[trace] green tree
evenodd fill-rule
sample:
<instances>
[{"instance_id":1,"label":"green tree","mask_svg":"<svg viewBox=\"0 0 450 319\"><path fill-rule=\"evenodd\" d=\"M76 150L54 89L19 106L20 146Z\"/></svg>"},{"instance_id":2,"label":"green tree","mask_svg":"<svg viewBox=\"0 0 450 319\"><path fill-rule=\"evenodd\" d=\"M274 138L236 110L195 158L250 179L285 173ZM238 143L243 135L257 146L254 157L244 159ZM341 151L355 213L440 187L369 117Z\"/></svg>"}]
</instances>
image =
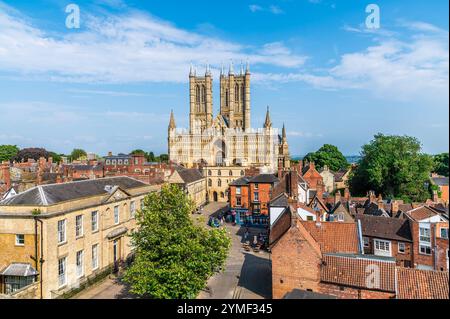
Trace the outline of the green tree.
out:
<instances>
[{"instance_id":1,"label":"green tree","mask_svg":"<svg viewBox=\"0 0 450 319\"><path fill-rule=\"evenodd\" d=\"M138 150L134 150L129 154L132 155L146 155L147 157L147 153L144 150L140 149L136 149Z\"/></svg>"},{"instance_id":2,"label":"green tree","mask_svg":"<svg viewBox=\"0 0 450 319\"><path fill-rule=\"evenodd\" d=\"M428 186L429 184L429 177L433 167L433 161L430 155L421 154L421 144L416 138L407 136L393 136L378 134L370 143L363 146L361 154L362 157L354 171L351 174L349 183L352 194L359 195L364 195L370 190L383 194L384 197L393 198L401 198L411 201L425 201L430 195Z\"/></svg>"},{"instance_id":3,"label":"green tree","mask_svg":"<svg viewBox=\"0 0 450 319\"><path fill-rule=\"evenodd\" d=\"M72 161L78 160L79 159L83 157L86 157L87 155L86 151L85 151L82 149L74 149L71 153L70 157Z\"/></svg>"},{"instance_id":4,"label":"green tree","mask_svg":"<svg viewBox=\"0 0 450 319\"><path fill-rule=\"evenodd\" d=\"M0 145L0 163L4 161L11 161L15 158L19 151L19 149L17 146L13 145Z\"/></svg>"},{"instance_id":5,"label":"green tree","mask_svg":"<svg viewBox=\"0 0 450 319\"><path fill-rule=\"evenodd\" d=\"M441 154L436 155L433 157L434 163L434 167L433 172L437 173L437 174L449 177L449 153L443 153Z\"/></svg>"},{"instance_id":6,"label":"green tree","mask_svg":"<svg viewBox=\"0 0 450 319\"><path fill-rule=\"evenodd\" d=\"M159 158L161 162L166 162L166 164L169 160L169 158L168 154L160 154Z\"/></svg>"},{"instance_id":7,"label":"green tree","mask_svg":"<svg viewBox=\"0 0 450 319\"><path fill-rule=\"evenodd\" d=\"M49 156L52 157L53 162L57 163L61 162L62 158L63 155L64 157L64 154L60 154L53 152L49 152Z\"/></svg>"},{"instance_id":8,"label":"green tree","mask_svg":"<svg viewBox=\"0 0 450 319\"><path fill-rule=\"evenodd\" d=\"M154 152L150 151L148 154L147 160L150 162L155 162L156 160L156 156L155 158Z\"/></svg>"},{"instance_id":9,"label":"green tree","mask_svg":"<svg viewBox=\"0 0 450 319\"><path fill-rule=\"evenodd\" d=\"M26 149L21 149L17 154L14 159L18 162L26 161L29 159L33 159L37 161L42 157L48 159L49 155L49 152L43 148L24 148Z\"/></svg>"},{"instance_id":10,"label":"green tree","mask_svg":"<svg viewBox=\"0 0 450 319\"><path fill-rule=\"evenodd\" d=\"M160 192L150 193L144 200L144 208L136 214L138 229L132 236L132 241L136 249L135 262L125 271L124 280L130 284L132 293L158 299L178 299L195 298L199 292L205 285L208 278L220 267L224 264L230 245L230 239L224 230L213 229L209 230L202 226L194 224L190 216L193 209L193 203L177 185L165 185Z\"/></svg>"},{"instance_id":11,"label":"green tree","mask_svg":"<svg viewBox=\"0 0 450 319\"><path fill-rule=\"evenodd\" d=\"M326 164L332 171L338 171L342 169L348 168L349 164L344 156L335 145L325 144L318 151L307 154L303 159L310 162L314 162L318 169L322 169Z\"/></svg>"}]
</instances>

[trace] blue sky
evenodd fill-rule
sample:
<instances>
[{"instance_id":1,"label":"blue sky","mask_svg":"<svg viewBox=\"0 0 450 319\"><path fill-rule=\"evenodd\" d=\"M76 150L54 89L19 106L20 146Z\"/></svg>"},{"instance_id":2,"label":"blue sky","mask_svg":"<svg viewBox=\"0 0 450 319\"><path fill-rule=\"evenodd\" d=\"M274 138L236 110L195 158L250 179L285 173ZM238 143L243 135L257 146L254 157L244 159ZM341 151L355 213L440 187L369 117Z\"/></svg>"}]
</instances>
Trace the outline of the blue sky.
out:
<instances>
[{"instance_id":1,"label":"blue sky","mask_svg":"<svg viewBox=\"0 0 450 319\"><path fill-rule=\"evenodd\" d=\"M361 146L379 132L387 134L412 135L422 141L424 152L435 153L448 151L449 109L448 0L425 1L387 0L324 0L174 1L142 1L108 0L80 1L43 0L39 1L0 1L0 144L15 144L21 147L38 146L66 154L76 147L103 155L109 151L126 153L138 147L159 153L167 151L167 127L170 110L174 110L178 127L188 126L188 75L190 62L195 64L199 73L210 63L215 77L214 111L218 110L218 73L222 63L250 61L252 74L252 126L262 127L266 105L270 106L273 123L278 127L286 124L291 154L303 154L316 150L325 143L335 144L347 155L358 154ZM366 6L370 3L378 4L381 16L381 28L376 30L365 28ZM79 4L81 29L67 29L65 7L71 3Z\"/></svg>"}]
</instances>

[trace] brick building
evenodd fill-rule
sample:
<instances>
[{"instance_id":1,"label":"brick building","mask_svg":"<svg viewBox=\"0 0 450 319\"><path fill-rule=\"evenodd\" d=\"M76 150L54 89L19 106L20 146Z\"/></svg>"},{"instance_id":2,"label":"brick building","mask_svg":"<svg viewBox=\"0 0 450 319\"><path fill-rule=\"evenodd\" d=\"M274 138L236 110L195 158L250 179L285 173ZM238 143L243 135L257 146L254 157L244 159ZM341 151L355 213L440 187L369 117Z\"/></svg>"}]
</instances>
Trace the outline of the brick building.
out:
<instances>
[{"instance_id":1,"label":"brick building","mask_svg":"<svg viewBox=\"0 0 450 319\"><path fill-rule=\"evenodd\" d=\"M272 174L260 174L250 178L244 177L239 179L233 183L230 184L230 203L231 209L235 214L236 222L239 224L254 226L267 226L269 223L269 204L271 200L274 186L279 182L278 178Z\"/></svg>"}]
</instances>

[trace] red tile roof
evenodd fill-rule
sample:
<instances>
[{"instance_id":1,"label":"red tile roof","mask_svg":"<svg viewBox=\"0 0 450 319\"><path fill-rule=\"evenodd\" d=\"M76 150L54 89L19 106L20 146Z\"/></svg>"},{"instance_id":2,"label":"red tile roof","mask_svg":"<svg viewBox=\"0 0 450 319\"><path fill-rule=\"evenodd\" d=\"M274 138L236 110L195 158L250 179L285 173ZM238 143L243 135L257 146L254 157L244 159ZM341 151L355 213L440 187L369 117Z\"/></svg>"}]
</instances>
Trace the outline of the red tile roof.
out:
<instances>
[{"instance_id":1,"label":"red tile roof","mask_svg":"<svg viewBox=\"0 0 450 319\"><path fill-rule=\"evenodd\" d=\"M418 221L432 217L438 215L434 210L426 206L422 206L422 207L417 208L409 211L405 213L409 216L414 220Z\"/></svg>"},{"instance_id":2,"label":"red tile roof","mask_svg":"<svg viewBox=\"0 0 450 319\"><path fill-rule=\"evenodd\" d=\"M322 253L359 253L357 226L356 223L346 223L324 222L317 223L313 221L302 221L301 223L308 231L314 239L320 245Z\"/></svg>"},{"instance_id":3,"label":"red tile roof","mask_svg":"<svg viewBox=\"0 0 450 319\"><path fill-rule=\"evenodd\" d=\"M409 268L403 268L397 267L397 299L449 299L449 272L442 272L422 270Z\"/></svg>"},{"instance_id":4,"label":"red tile roof","mask_svg":"<svg viewBox=\"0 0 450 319\"><path fill-rule=\"evenodd\" d=\"M322 282L330 283L340 285L380 291L395 292L395 259L380 258L372 257L366 257L363 255L348 255L328 254L323 256L323 261L320 276ZM374 272L379 271L378 275Z\"/></svg>"}]
</instances>

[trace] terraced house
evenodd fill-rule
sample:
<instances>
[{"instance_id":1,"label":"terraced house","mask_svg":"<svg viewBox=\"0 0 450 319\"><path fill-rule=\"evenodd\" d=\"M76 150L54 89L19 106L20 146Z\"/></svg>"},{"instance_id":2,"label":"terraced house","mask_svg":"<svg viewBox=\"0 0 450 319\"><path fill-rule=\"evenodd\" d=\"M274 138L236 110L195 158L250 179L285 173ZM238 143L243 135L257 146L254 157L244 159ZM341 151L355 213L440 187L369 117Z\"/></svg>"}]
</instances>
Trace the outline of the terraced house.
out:
<instances>
[{"instance_id":1,"label":"terraced house","mask_svg":"<svg viewBox=\"0 0 450 319\"><path fill-rule=\"evenodd\" d=\"M88 278L92 279L105 272L120 266L121 262L131 256L133 251L129 235L136 228L135 215L143 203L143 199L149 192L157 191L159 187L149 185L129 177L115 177L100 179L38 186L0 202L0 288L0 293L26 298L56 298L85 282Z\"/></svg>"}]
</instances>

